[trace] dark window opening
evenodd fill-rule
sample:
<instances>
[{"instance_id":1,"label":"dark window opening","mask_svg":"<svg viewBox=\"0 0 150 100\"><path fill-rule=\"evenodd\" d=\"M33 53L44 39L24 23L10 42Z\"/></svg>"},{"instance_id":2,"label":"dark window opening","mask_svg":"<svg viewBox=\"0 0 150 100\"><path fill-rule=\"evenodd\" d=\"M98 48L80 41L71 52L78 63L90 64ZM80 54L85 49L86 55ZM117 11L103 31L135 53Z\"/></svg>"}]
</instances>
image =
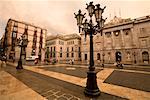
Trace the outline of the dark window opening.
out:
<instances>
[{"instance_id":1,"label":"dark window opening","mask_svg":"<svg viewBox=\"0 0 150 100\"><path fill-rule=\"evenodd\" d=\"M85 60L87 60L87 54L85 54Z\"/></svg>"}]
</instances>

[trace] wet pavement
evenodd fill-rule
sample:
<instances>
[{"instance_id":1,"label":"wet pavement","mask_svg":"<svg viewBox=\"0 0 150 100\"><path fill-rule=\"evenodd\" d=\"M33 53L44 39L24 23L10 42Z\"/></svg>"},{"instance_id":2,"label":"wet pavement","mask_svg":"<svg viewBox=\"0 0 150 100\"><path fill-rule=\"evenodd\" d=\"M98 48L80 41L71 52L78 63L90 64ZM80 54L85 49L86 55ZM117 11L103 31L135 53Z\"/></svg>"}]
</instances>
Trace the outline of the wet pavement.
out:
<instances>
[{"instance_id":1,"label":"wet pavement","mask_svg":"<svg viewBox=\"0 0 150 100\"><path fill-rule=\"evenodd\" d=\"M131 72L117 71L113 71L104 82L107 83L121 86L135 89L145 91L150 92L150 74L142 73Z\"/></svg>"},{"instance_id":2,"label":"wet pavement","mask_svg":"<svg viewBox=\"0 0 150 100\"><path fill-rule=\"evenodd\" d=\"M28 70L24 69L20 71L18 71L13 67L9 65L6 66L8 67L3 68L3 69L17 79L22 82L27 86L41 95L46 98L50 100L55 100L53 99L62 100L82 100L80 99L86 100L90 100L91 98L85 96L83 92L84 91L84 87L80 86L70 83L50 77L49 76L38 73ZM124 100L124 98L123 98L106 93L102 92L101 91L101 96L100 96L94 99L99 100Z\"/></svg>"}]
</instances>

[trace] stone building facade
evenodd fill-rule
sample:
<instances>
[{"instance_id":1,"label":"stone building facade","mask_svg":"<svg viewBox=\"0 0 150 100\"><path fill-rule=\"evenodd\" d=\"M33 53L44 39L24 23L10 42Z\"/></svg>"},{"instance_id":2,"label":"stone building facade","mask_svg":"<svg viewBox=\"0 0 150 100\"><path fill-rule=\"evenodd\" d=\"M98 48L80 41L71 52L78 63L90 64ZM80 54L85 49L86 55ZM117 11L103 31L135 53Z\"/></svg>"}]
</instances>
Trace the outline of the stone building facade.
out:
<instances>
[{"instance_id":1,"label":"stone building facade","mask_svg":"<svg viewBox=\"0 0 150 100\"><path fill-rule=\"evenodd\" d=\"M99 33L93 37L94 55L94 61L95 65L102 64L102 63L113 64L117 61L119 60L124 64L142 64L146 65L150 64L150 16L146 16L134 19L125 19L119 18L115 16L109 23L105 24L102 34ZM89 54L90 49L89 36L85 36L82 32L79 37L77 34L68 35L64 35L48 36L46 44L47 44L47 48L49 51L53 51L53 49L56 53L55 57L59 60L59 62L67 63L69 60L74 58L76 62L74 63L83 64L89 64L90 52ZM62 57L60 57L61 53L62 51ZM73 51L74 52L74 56L72 56Z\"/></svg>"},{"instance_id":2,"label":"stone building facade","mask_svg":"<svg viewBox=\"0 0 150 100\"><path fill-rule=\"evenodd\" d=\"M57 34L59 35L52 35L47 37L46 42L46 53L45 55L46 59L51 60L49 61L56 60L60 63L71 63L73 61L75 63L79 63L81 60L81 41L80 43L81 39L80 36L76 34L63 35Z\"/></svg>"},{"instance_id":3,"label":"stone building facade","mask_svg":"<svg viewBox=\"0 0 150 100\"><path fill-rule=\"evenodd\" d=\"M128 64L150 64L150 16L146 16L139 18L131 20L132 19L122 19L115 16L113 20L112 20L107 24L105 26L103 30L103 34L102 35L100 34L95 35L93 39L94 41L94 58L95 64L102 63L115 63L118 59L121 60L121 63ZM89 63L89 37L86 37L86 42L85 39L84 34L81 34L81 47L82 59L82 63Z\"/></svg>"},{"instance_id":4,"label":"stone building facade","mask_svg":"<svg viewBox=\"0 0 150 100\"><path fill-rule=\"evenodd\" d=\"M22 35L26 33L28 38L28 44L26 48L23 48L22 57L23 61L26 61L26 59L32 56L38 56L40 61L44 61L45 56L45 52L46 36L47 30L42 28L25 22L19 21L13 19L9 19L7 23L7 25L5 31L5 35L4 33L3 37L7 37L3 40L6 42L7 48L6 55L7 53L7 59L10 60L15 58L16 62L18 60L20 56L20 52L21 50L19 46L17 46L17 39L21 38Z\"/></svg>"}]
</instances>

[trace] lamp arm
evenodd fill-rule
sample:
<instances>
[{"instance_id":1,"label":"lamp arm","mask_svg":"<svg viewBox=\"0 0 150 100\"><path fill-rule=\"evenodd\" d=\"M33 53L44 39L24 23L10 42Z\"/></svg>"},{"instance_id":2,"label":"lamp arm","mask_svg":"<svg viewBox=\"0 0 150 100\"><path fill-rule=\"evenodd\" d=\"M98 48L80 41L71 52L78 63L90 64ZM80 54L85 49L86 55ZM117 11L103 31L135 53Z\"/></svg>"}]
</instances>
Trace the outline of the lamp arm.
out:
<instances>
[{"instance_id":1,"label":"lamp arm","mask_svg":"<svg viewBox=\"0 0 150 100\"><path fill-rule=\"evenodd\" d=\"M74 13L76 19L77 14Z\"/></svg>"},{"instance_id":2,"label":"lamp arm","mask_svg":"<svg viewBox=\"0 0 150 100\"><path fill-rule=\"evenodd\" d=\"M103 13L105 8L107 7L105 5L103 9L102 8L102 13Z\"/></svg>"}]
</instances>

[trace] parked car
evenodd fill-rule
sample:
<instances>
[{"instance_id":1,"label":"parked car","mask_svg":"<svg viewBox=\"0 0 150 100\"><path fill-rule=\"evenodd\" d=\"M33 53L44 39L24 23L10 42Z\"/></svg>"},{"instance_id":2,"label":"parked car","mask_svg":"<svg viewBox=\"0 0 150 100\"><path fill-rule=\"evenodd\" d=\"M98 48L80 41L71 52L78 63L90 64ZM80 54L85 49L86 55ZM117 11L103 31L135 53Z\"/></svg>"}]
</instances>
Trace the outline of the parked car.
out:
<instances>
[{"instance_id":1,"label":"parked car","mask_svg":"<svg viewBox=\"0 0 150 100\"><path fill-rule=\"evenodd\" d=\"M25 60L30 61L35 61L35 59L38 59L38 56L30 56L25 58L27 59Z\"/></svg>"},{"instance_id":2,"label":"parked car","mask_svg":"<svg viewBox=\"0 0 150 100\"><path fill-rule=\"evenodd\" d=\"M0 58L0 60L5 61L7 60L7 56L5 55L1 55Z\"/></svg>"}]
</instances>

